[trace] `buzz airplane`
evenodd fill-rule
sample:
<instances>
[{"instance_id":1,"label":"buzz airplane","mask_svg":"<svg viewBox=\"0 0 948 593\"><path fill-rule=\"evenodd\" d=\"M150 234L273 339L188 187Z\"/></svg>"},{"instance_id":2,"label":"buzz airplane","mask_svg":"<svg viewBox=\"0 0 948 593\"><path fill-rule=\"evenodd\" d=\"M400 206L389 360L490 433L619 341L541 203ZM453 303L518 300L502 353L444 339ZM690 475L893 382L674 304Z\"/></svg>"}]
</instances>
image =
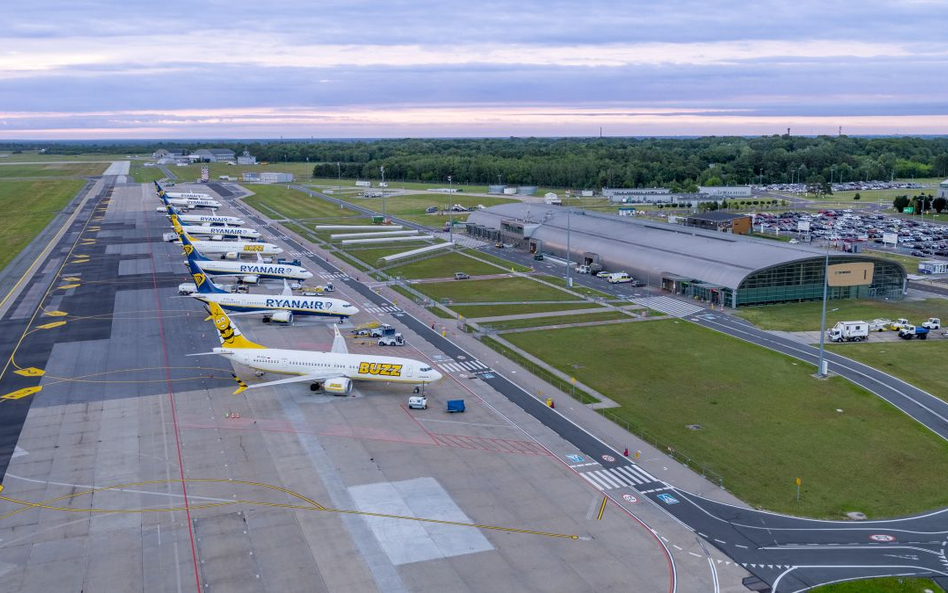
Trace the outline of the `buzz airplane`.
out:
<instances>
[{"instance_id":1,"label":"buzz airplane","mask_svg":"<svg viewBox=\"0 0 948 593\"><path fill-rule=\"evenodd\" d=\"M269 264L262 262L258 253L258 262L250 262L211 260L200 253L186 236L181 236L182 246L189 261L196 261L204 272L209 275L241 277L244 281L255 282L259 279L284 279L304 281L313 277L313 273L298 265L277 263Z\"/></svg>"},{"instance_id":2,"label":"buzz airplane","mask_svg":"<svg viewBox=\"0 0 948 593\"><path fill-rule=\"evenodd\" d=\"M423 384L436 382L442 378L442 374L432 368L429 363L407 358L361 354L350 354L344 338L335 325L333 342L330 352L266 348L245 338L224 311L217 303L211 302L208 306L210 315L219 333L221 347L214 348L213 352L231 361L260 371L291 375L289 378L248 385L237 379L239 386L235 394L250 389L295 383L309 383L311 391L323 390L328 393L340 395L350 395L354 381L382 381L398 383Z\"/></svg>"},{"instance_id":3,"label":"buzz airplane","mask_svg":"<svg viewBox=\"0 0 948 593\"><path fill-rule=\"evenodd\" d=\"M218 286L212 279L208 278L197 262L189 259L189 267L198 292L190 295L206 303L214 302L225 310L246 314L265 314L264 321L271 322L292 323L294 315L311 316L326 318L338 317L342 321L360 310L345 300L316 296L295 296L285 279L283 293L279 295L267 294L249 294L231 293Z\"/></svg>"},{"instance_id":4,"label":"buzz airplane","mask_svg":"<svg viewBox=\"0 0 948 593\"><path fill-rule=\"evenodd\" d=\"M186 231L173 216L172 221L175 231L181 239L184 246L188 245L206 255L220 254L222 259L238 259L240 255L277 255L283 252L283 249L274 244L262 242L244 241L199 241L191 239ZM185 248L186 255L188 250Z\"/></svg>"}]
</instances>

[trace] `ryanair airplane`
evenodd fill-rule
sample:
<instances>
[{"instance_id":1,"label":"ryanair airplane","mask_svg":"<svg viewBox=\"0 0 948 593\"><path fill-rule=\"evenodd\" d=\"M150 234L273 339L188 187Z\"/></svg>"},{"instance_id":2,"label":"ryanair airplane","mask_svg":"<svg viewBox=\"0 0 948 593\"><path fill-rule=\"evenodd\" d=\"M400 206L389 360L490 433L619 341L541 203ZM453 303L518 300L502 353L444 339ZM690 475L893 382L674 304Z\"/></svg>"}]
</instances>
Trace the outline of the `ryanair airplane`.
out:
<instances>
[{"instance_id":1,"label":"ryanair airplane","mask_svg":"<svg viewBox=\"0 0 948 593\"><path fill-rule=\"evenodd\" d=\"M263 263L258 253L258 261L251 262L212 260L201 254L186 236L181 236L182 248L189 261L196 261L206 274L210 275L239 277L246 282L255 282L259 279L285 279L303 281L313 277L313 273L298 265L281 263L271 264Z\"/></svg>"},{"instance_id":2,"label":"ryanair airplane","mask_svg":"<svg viewBox=\"0 0 948 593\"><path fill-rule=\"evenodd\" d=\"M216 209L222 206L220 202L211 198L206 194L191 194L195 196L205 196L203 197L173 197L163 190L159 184L155 181L154 183L159 197L166 205L168 204L190 208L209 208ZM177 194L181 196L186 194Z\"/></svg>"},{"instance_id":3,"label":"ryanair airplane","mask_svg":"<svg viewBox=\"0 0 948 593\"><path fill-rule=\"evenodd\" d=\"M250 389L294 383L309 383L311 391L323 390L328 393L346 395L351 393L354 381L381 381L397 383L424 384L436 382L442 378L442 374L433 369L430 363L407 358L361 354L350 354L344 338L334 325L334 341L329 352L266 348L245 338L217 302L208 303L210 318L218 329L221 346L214 349L213 354L218 354L231 361L260 371L291 375L289 378L247 385L238 379L239 388L234 394Z\"/></svg>"},{"instance_id":4,"label":"ryanair airplane","mask_svg":"<svg viewBox=\"0 0 948 593\"><path fill-rule=\"evenodd\" d=\"M198 292L191 296L206 303L215 303L225 310L239 313L250 314L257 313L265 315L264 322L292 323L295 316L300 315L327 318L337 317L340 322L359 312L357 308L345 300L315 296L294 296L285 279L283 293L278 295L266 294L250 294L230 293L219 286L211 279L207 277L197 262L189 260L188 264Z\"/></svg>"},{"instance_id":5,"label":"ryanair airplane","mask_svg":"<svg viewBox=\"0 0 948 593\"><path fill-rule=\"evenodd\" d=\"M172 216L172 223L175 231L182 240L182 245L186 238L193 248L197 249L204 254L219 254L222 259L237 259L241 255L277 255L283 252L283 249L272 243L247 241L200 241L191 239L185 228L181 226L176 217Z\"/></svg>"},{"instance_id":6,"label":"ryanair airplane","mask_svg":"<svg viewBox=\"0 0 948 593\"><path fill-rule=\"evenodd\" d=\"M170 204L166 206L169 221L173 215L178 218L179 223L186 227L190 233L193 227L200 227L198 228L210 227L214 229L218 229L220 224L223 228L232 230L245 224L245 220L235 217L229 216L207 215L187 215L181 214L179 210ZM253 231L258 237L260 232Z\"/></svg>"}]
</instances>

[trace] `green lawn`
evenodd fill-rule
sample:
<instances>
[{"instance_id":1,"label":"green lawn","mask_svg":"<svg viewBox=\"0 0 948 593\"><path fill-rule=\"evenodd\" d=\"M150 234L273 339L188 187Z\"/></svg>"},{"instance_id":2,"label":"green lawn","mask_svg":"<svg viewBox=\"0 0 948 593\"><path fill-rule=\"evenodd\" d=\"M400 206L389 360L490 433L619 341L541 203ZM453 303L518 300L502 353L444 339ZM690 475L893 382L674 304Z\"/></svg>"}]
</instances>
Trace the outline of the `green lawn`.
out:
<instances>
[{"instance_id":1,"label":"green lawn","mask_svg":"<svg viewBox=\"0 0 948 593\"><path fill-rule=\"evenodd\" d=\"M938 257L926 258L921 258L899 254L881 250L867 249L863 254L897 262L903 265L906 269L907 273L912 274L918 274L918 264L927 259L942 259Z\"/></svg>"},{"instance_id":2,"label":"green lawn","mask_svg":"<svg viewBox=\"0 0 948 593\"><path fill-rule=\"evenodd\" d=\"M588 313L583 313L581 310L568 315L531 318L505 321L486 322L491 328L498 331L556 325L581 323L622 319L631 319L628 315L618 311L612 311Z\"/></svg>"},{"instance_id":3,"label":"green lawn","mask_svg":"<svg viewBox=\"0 0 948 593\"><path fill-rule=\"evenodd\" d=\"M477 318L546 312L565 311L593 308L600 308L600 304L590 303L543 303L539 304L513 305L451 305L450 309L468 318Z\"/></svg>"},{"instance_id":4,"label":"green lawn","mask_svg":"<svg viewBox=\"0 0 948 593\"><path fill-rule=\"evenodd\" d=\"M389 275L415 279L436 278L452 278L455 272L463 272L473 276L486 275L504 273L504 269L471 258L456 252L446 251L439 256L386 269Z\"/></svg>"},{"instance_id":5,"label":"green lawn","mask_svg":"<svg viewBox=\"0 0 948 593\"><path fill-rule=\"evenodd\" d=\"M371 247L367 248L360 246L354 246L343 249L350 255L364 262L374 268L379 258L386 256L411 250L432 244L428 242L407 242L394 247L390 246L386 247Z\"/></svg>"},{"instance_id":6,"label":"green lawn","mask_svg":"<svg viewBox=\"0 0 948 593\"><path fill-rule=\"evenodd\" d=\"M929 317L948 319L948 299L933 298L919 301L834 300L827 303L826 328L832 327L838 321L853 321L857 320L870 321L876 318L906 318L919 325ZM735 314L766 330L799 331L819 331L822 303L817 302L794 303L756 307L740 308Z\"/></svg>"},{"instance_id":7,"label":"green lawn","mask_svg":"<svg viewBox=\"0 0 948 593\"><path fill-rule=\"evenodd\" d=\"M575 300L575 297L561 290L544 285L527 278L519 277L480 280L472 278L468 280L418 284L414 285L416 289L433 299L451 299L460 303L476 302L539 301L552 301Z\"/></svg>"},{"instance_id":8,"label":"green lawn","mask_svg":"<svg viewBox=\"0 0 948 593\"><path fill-rule=\"evenodd\" d=\"M159 181L166 176L163 171L157 167L144 167L140 161L131 161L129 173L134 182L141 183L146 183L150 184L154 181Z\"/></svg>"},{"instance_id":9,"label":"green lawn","mask_svg":"<svg viewBox=\"0 0 948 593\"><path fill-rule=\"evenodd\" d=\"M26 181L0 180L0 209L4 214L4 224L6 228L4 235L5 249L0 252L0 268L5 267L52 219L85 185L85 181L68 179L51 179L47 180Z\"/></svg>"},{"instance_id":10,"label":"green lawn","mask_svg":"<svg viewBox=\"0 0 948 593\"><path fill-rule=\"evenodd\" d=\"M108 163L78 163L34 165L26 164L0 165L0 179L5 178L76 177L101 175L108 167Z\"/></svg>"},{"instance_id":11,"label":"green lawn","mask_svg":"<svg viewBox=\"0 0 948 593\"><path fill-rule=\"evenodd\" d=\"M311 219L314 223L325 224L365 224L368 219L363 215L350 210L341 208L337 205L316 197L312 197L298 190L289 189L284 185L248 185L248 189L256 194L243 199L245 203L270 218L276 217L273 210L288 218L296 220L303 219Z\"/></svg>"},{"instance_id":12,"label":"green lawn","mask_svg":"<svg viewBox=\"0 0 948 593\"><path fill-rule=\"evenodd\" d=\"M475 250L468 250L467 253L474 257L498 264L506 270L522 272L527 272L531 271L531 268L520 265L481 251Z\"/></svg>"},{"instance_id":13,"label":"green lawn","mask_svg":"<svg viewBox=\"0 0 948 593\"><path fill-rule=\"evenodd\" d=\"M199 178L202 166L207 166L209 170L209 176L211 180L218 180L221 175L228 176L239 183L243 172L281 172L292 173L295 178L294 183L304 183L310 181L313 167L311 163L278 163L274 162L266 165L229 165L225 163L202 163L190 165L183 167L172 166L171 170L180 178L186 180ZM247 188L254 192L256 185L248 184Z\"/></svg>"},{"instance_id":14,"label":"green lawn","mask_svg":"<svg viewBox=\"0 0 948 593\"><path fill-rule=\"evenodd\" d=\"M395 189L416 190L422 191L430 189L449 188L447 180L440 182L436 181L430 182L416 182L388 181L388 188L378 188L378 180L372 180L373 188L364 188L355 186L355 180L349 179L319 178L311 179L309 184L316 187L334 189L338 187L358 193L367 189L371 191L379 191L383 189L391 190ZM487 193L487 186L454 183L451 187L462 189L467 193ZM312 172L312 166L309 167L310 175ZM439 194L431 194L435 197Z\"/></svg>"},{"instance_id":15,"label":"green lawn","mask_svg":"<svg viewBox=\"0 0 948 593\"><path fill-rule=\"evenodd\" d=\"M844 582L811 589L811 593L923 593L927 590L938 592L943 590L930 579L908 578L888 578L861 580Z\"/></svg>"},{"instance_id":16,"label":"green lawn","mask_svg":"<svg viewBox=\"0 0 948 593\"><path fill-rule=\"evenodd\" d=\"M506 334L505 338L620 403L622 407L612 411L665 446L669 446L723 476L726 488L751 505L798 515L839 518L849 511L862 511L873 517L900 515L948 505L948 444L883 400L841 378L813 380L811 365L695 325L673 320ZM794 478L803 478L802 499L795 501Z\"/></svg>"},{"instance_id":17,"label":"green lawn","mask_svg":"<svg viewBox=\"0 0 948 593\"><path fill-rule=\"evenodd\" d=\"M948 344L944 341L924 341L872 342L871 336L869 342L860 344L827 344L827 348L839 354L858 361L895 376L938 397L948 400L948 374L940 371L932 372L948 353Z\"/></svg>"},{"instance_id":18,"label":"green lawn","mask_svg":"<svg viewBox=\"0 0 948 593\"><path fill-rule=\"evenodd\" d=\"M614 299L615 297L606 293L574 283L573 287L570 289L574 292L585 295L595 297L602 297L610 299ZM550 283L566 288L566 279L561 277L556 277L545 275L539 275L538 278ZM606 279L601 281L606 284Z\"/></svg>"}]
</instances>

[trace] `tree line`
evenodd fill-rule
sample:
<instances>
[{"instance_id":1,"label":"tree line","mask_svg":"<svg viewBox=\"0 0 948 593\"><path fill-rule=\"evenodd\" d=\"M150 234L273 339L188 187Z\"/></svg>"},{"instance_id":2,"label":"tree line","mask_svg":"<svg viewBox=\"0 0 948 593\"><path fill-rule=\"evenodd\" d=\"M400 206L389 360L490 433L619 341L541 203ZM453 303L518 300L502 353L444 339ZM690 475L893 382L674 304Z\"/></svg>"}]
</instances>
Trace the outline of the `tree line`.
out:
<instances>
[{"instance_id":1,"label":"tree line","mask_svg":"<svg viewBox=\"0 0 948 593\"><path fill-rule=\"evenodd\" d=\"M263 162L313 162L313 177L376 180L383 175L389 180L447 184L449 175L455 184L488 184L531 185L583 189L606 187L667 187L676 192L693 192L698 185L733 185L799 182L809 184L903 178L948 177L948 137L864 137L830 136L808 137L777 135L765 137L638 138L594 138L414 139L359 141L299 141L190 143L82 144L42 145L50 155L89 152L117 153L149 151L178 146L193 150L210 147L229 148L238 153L246 150ZM24 145L0 145L0 149L22 149Z\"/></svg>"}]
</instances>

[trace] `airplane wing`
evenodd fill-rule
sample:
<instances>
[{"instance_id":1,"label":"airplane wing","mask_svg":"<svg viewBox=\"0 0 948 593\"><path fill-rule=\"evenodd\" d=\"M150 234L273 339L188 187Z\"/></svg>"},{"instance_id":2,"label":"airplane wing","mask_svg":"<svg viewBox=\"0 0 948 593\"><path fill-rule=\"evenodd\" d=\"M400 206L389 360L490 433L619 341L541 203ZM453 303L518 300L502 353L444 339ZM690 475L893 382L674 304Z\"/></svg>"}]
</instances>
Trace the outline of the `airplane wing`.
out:
<instances>
[{"instance_id":1,"label":"airplane wing","mask_svg":"<svg viewBox=\"0 0 948 593\"><path fill-rule=\"evenodd\" d=\"M284 287L282 294L282 296L293 296L293 293L287 280L284 277L283 281Z\"/></svg>"},{"instance_id":2,"label":"airplane wing","mask_svg":"<svg viewBox=\"0 0 948 593\"><path fill-rule=\"evenodd\" d=\"M289 378L247 385L248 389L267 387L302 382L313 382L345 377L345 375L336 371L329 371L322 373L311 373L290 377Z\"/></svg>"},{"instance_id":3,"label":"airplane wing","mask_svg":"<svg viewBox=\"0 0 948 593\"><path fill-rule=\"evenodd\" d=\"M330 352L334 353L343 354L348 354L348 350L347 345L343 336L339 330L337 325L333 324L334 332L334 337L332 345Z\"/></svg>"}]
</instances>

